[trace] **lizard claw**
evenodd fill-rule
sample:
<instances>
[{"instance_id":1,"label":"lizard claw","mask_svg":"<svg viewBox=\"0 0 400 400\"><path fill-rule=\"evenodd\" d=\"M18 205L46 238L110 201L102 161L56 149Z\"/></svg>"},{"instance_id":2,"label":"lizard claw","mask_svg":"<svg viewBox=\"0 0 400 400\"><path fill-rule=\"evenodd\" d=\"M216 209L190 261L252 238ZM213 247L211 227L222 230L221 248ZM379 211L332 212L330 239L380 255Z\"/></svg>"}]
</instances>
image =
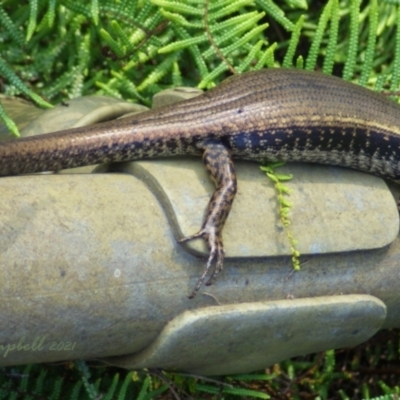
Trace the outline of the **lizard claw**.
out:
<instances>
[{"instance_id":1,"label":"lizard claw","mask_svg":"<svg viewBox=\"0 0 400 400\"><path fill-rule=\"evenodd\" d=\"M194 289L188 297L193 299L204 282L215 261L215 266L213 271L210 277L205 284L207 286L211 285L215 277L221 272L223 268L224 252L222 240L221 236L215 228L209 229L203 228L197 233L191 236L180 239L178 243L184 243L196 239L200 238L204 239L207 243L209 250L209 255L206 266L202 274L199 278Z\"/></svg>"}]
</instances>

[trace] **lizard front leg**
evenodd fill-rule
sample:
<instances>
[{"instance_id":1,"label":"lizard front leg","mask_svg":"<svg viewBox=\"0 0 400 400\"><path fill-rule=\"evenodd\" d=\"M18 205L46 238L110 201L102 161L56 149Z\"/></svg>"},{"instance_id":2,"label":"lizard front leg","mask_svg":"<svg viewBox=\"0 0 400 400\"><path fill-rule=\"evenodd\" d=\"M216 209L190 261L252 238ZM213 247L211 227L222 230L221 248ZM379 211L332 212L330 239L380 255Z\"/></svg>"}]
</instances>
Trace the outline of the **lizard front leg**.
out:
<instances>
[{"instance_id":1,"label":"lizard front leg","mask_svg":"<svg viewBox=\"0 0 400 400\"><path fill-rule=\"evenodd\" d=\"M191 236L182 239L178 242L185 242L202 237L207 243L209 250L209 257L205 268L189 298L193 298L203 283L215 262L215 267L206 285L210 285L212 281L220 272L223 268L224 252L222 237L222 230L231 208L237 189L237 184L236 175L232 159L228 149L221 142L215 141L206 141L204 145L203 161L215 184L216 188L209 202L205 218L202 226L199 232Z\"/></svg>"}]
</instances>

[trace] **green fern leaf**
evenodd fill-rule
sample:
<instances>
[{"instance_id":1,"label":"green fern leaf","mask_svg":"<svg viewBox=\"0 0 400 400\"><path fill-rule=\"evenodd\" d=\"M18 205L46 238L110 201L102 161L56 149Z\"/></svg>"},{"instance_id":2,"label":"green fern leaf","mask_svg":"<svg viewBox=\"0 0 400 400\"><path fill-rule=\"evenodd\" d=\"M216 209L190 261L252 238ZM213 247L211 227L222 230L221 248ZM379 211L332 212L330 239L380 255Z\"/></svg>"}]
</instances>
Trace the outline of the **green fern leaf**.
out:
<instances>
[{"instance_id":1,"label":"green fern leaf","mask_svg":"<svg viewBox=\"0 0 400 400\"><path fill-rule=\"evenodd\" d=\"M11 19L1 5L0 6L0 26L2 26L7 32L13 41L19 46L23 47L25 44L25 40L21 32Z\"/></svg>"},{"instance_id":2,"label":"green fern leaf","mask_svg":"<svg viewBox=\"0 0 400 400\"><path fill-rule=\"evenodd\" d=\"M114 396L119 380L119 374L115 374L113 378L112 382L106 394L102 399L103 400L113 400Z\"/></svg>"},{"instance_id":3,"label":"green fern leaf","mask_svg":"<svg viewBox=\"0 0 400 400\"><path fill-rule=\"evenodd\" d=\"M29 23L28 22L26 41L30 40L36 28L37 23L38 5L38 0L29 0L29 6L30 10Z\"/></svg>"},{"instance_id":4,"label":"green fern leaf","mask_svg":"<svg viewBox=\"0 0 400 400\"><path fill-rule=\"evenodd\" d=\"M344 68L343 75L343 79L350 80L353 75L356 62L357 51L358 45L358 34L359 22L360 6L361 0L353 0L351 3L351 13L350 34L348 52L347 57Z\"/></svg>"}]
</instances>

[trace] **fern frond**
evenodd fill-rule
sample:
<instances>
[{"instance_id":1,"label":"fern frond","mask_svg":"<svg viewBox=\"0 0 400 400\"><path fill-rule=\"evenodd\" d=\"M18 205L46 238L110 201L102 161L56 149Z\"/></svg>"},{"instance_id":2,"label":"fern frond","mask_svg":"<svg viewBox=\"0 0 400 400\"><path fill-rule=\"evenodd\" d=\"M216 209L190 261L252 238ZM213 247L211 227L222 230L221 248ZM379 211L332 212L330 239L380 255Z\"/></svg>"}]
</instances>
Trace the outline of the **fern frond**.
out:
<instances>
[{"instance_id":1,"label":"fern frond","mask_svg":"<svg viewBox=\"0 0 400 400\"><path fill-rule=\"evenodd\" d=\"M240 37L245 32L246 32L254 26L256 25L259 20L265 17L265 13L252 13L253 15L246 14L239 17L244 20L238 23L239 18L235 17L227 20L221 23L210 29L212 34L216 34L220 31L220 36L217 37L213 36L216 45L220 46L227 42L231 43L233 38ZM204 59L208 59L213 55L215 55L215 51L212 47L202 53ZM264 27L266 28L269 24L265 24ZM224 55L228 52L225 50Z\"/></svg>"},{"instance_id":2,"label":"fern frond","mask_svg":"<svg viewBox=\"0 0 400 400\"><path fill-rule=\"evenodd\" d=\"M397 7L397 25L396 34L395 38L396 42L393 67L392 77L391 84L391 90L397 90L399 86L400 78L400 7Z\"/></svg>"},{"instance_id":3,"label":"fern frond","mask_svg":"<svg viewBox=\"0 0 400 400\"><path fill-rule=\"evenodd\" d=\"M191 22L181 14L170 12L164 9L161 9L161 14L168 20L169 20L174 23L182 26L186 28L195 29L202 29L203 27L203 22Z\"/></svg>"},{"instance_id":4,"label":"fern frond","mask_svg":"<svg viewBox=\"0 0 400 400\"><path fill-rule=\"evenodd\" d=\"M52 108L53 106L45 101L39 96L31 90L26 85L14 72L4 59L0 55L0 72L4 77L8 79L10 83L18 89L29 97L40 106L47 108Z\"/></svg>"},{"instance_id":5,"label":"fern frond","mask_svg":"<svg viewBox=\"0 0 400 400\"><path fill-rule=\"evenodd\" d=\"M129 386L132 382L132 377L133 379L134 372L129 372L126 376L122 384L118 394L117 400L125 400L126 398L126 394Z\"/></svg>"},{"instance_id":6,"label":"fern frond","mask_svg":"<svg viewBox=\"0 0 400 400\"><path fill-rule=\"evenodd\" d=\"M285 55L282 66L286 68L292 67L293 65L293 58L297 47L299 42L302 26L303 28L304 19L304 15L301 15L297 22L294 26L291 36L288 48Z\"/></svg>"},{"instance_id":7,"label":"fern frond","mask_svg":"<svg viewBox=\"0 0 400 400\"><path fill-rule=\"evenodd\" d=\"M191 54L198 69L200 75L203 76L207 74L208 74L208 68L203 58L202 57L200 49L198 45L193 45L195 46L191 46L188 50ZM177 36L178 37L182 39L188 39L191 37L188 31L182 27L178 26L174 26L173 29Z\"/></svg>"},{"instance_id":8,"label":"fern frond","mask_svg":"<svg viewBox=\"0 0 400 400\"><path fill-rule=\"evenodd\" d=\"M29 365L26 365L23 371L22 378L20 381L18 388L21 393L26 393L28 389L28 386L30 373L32 369L32 364L27 364Z\"/></svg>"},{"instance_id":9,"label":"fern frond","mask_svg":"<svg viewBox=\"0 0 400 400\"><path fill-rule=\"evenodd\" d=\"M351 17L350 24L350 35L349 40L348 51L343 73L343 79L350 80L354 73L354 69L356 64L357 51L358 47L358 38L359 20L360 8L361 0L354 0L351 2L350 17Z\"/></svg>"},{"instance_id":10,"label":"fern frond","mask_svg":"<svg viewBox=\"0 0 400 400\"><path fill-rule=\"evenodd\" d=\"M139 393L137 397L137 400L144 400L151 382L151 378L149 375L144 379L143 384Z\"/></svg>"},{"instance_id":11,"label":"fern frond","mask_svg":"<svg viewBox=\"0 0 400 400\"><path fill-rule=\"evenodd\" d=\"M238 0L234 1L228 0L220 1L214 3L214 4L210 3L209 8L209 19L216 21L222 18L228 17L238 11L242 9L243 7L252 5L253 0Z\"/></svg>"},{"instance_id":12,"label":"fern frond","mask_svg":"<svg viewBox=\"0 0 400 400\"><path fill-rule=\"evenodd\" d=\"M47 13L46 12L45 18L47 22L49 28L53 27L55 18L55 12L57 1L58 0L49 0L49 5Z\"/></svg>"},{"instance_id":13,"label":"fern frond","mask_svg":"<svg viewBox=\"0 0 400 400\"><path fill-rule=\"evenodd\" d=\"M64 379L61 375L54 380L52 382L53 387L49 397L48 399L51 400L59 400L61 393L62 387L64 383Z\"/></svg>"},{"instance_id":14,"label":"fern frond","mask_svg":"<svg viewBox=\"0 0 400 400\"><path fill-rule=\"evenodd\" d=\"M258 55L262 47L265 43L264 40L259 40L252 48L248 54L242 62L236 67L236 72L241 73L247 70L250 66L253 61L258 58Z\"/></svg>"},{"instance_id":15,"label":"fern frond","mask_svg":"<svg viewBox=\"0 0 400 400\"><path fill-rule=\"evenodd\" d=\"M371 0L369 8L369 31L367 45L365 52L364 58L364 62L362 66L361 75L359 81L360 85L364 85L364 86L368 83L368 79L372 71L373 65L373 61L377 36L378 14L378 5L377 0Z\"/></svg>"},{"instance_id":16,"label":"fern frond","mask_svg":"<svg viewBox=\"0 0 400 400\"><path fill-rule=\"evenodd\" d=\"M124 57L126 53L125 49L122 48L118 42L119 41L114 40L110 33L105 30L104 28L100 29L100 34L102 38L111 49L116 55L116 56L120 58Z\"/></svg>"},{"instance_id":17,"label":"fern frond","mask_svg":"<svg viewBox=\"0 0 400 400\"><path fill-rule=\"evenodd\" d=\"M44 382L48 371L46 369L42 369L40 372L40 373L36 380L35 384L34 393L40 395L43 391Z\"/></svg>"},{"instance_id":18,"label":"fern frond","mask_svg":"<svg viewBox=\"0 0 400 400\"><path fill-rule=\"evenodd\" d=\"M327 74L331 74L333 70L335 53L337 45L339 26L339 5L338 0L332 0L331 8L330 13L330 26L328 44L326 48L326 55L323 64L323 72Z\"/></svg>"},{"instance_id":19,"label":"fern frond","mask_svg":"<svg viewBox=\"0 0 400 400\"><path fill-rule=\"evenodd\" d=\"M0 118L6 127L15 137L19 137L20 135L18 128L14 121L9 117L1 103L0 104Z\"/></svg>"},{"instance_id":20,"label":"fern frond","mask_svg":"<svg viewBox=\"0 0 400 400\"><path fill-rule=\"evenodd\" d=\"M333 372L335 365L335 354L334 350L329 350L325 352L324 369L324 371L325 373L329 373Z\"/></svg>"},{"instance_id":21,"label":"fern frond","mask_svg":"<svg viewBox=\"0 0 400 400\"><path fill-rule=\"evenodd\" d=\"M30 40L36 28L37 23L38 11L38 0L29 0L29 6L30 12L28 25L27 30L26 42Z\"/></svg>"},{"instance_id":22,"label":"fern frond","mask_svg":"<svg viewBox=\"0 0 400 400\"><path fill-rule=\"evenodd\" d=\"M75 364L76 369L80 372L81 379L86 392L91 400L97 400L100 394L99 393L96 387L96 386L91 383L90 384L90 379L91 375L86 363L82 360L77 360L76 359Z\"/></svg>"},{"instance_id":23,"label":"fern frond","mask_svg":"<svg viewBox=\"0 0 400 400\"><path fill-rule=\"evenodd\" d=\"M307 0L285 0L288 5L293 8L297 8L306 10L308 9L308 5L306 1Z\"/></svg>"},{"instance_id":24,"label":"fern frond","mask_svg":"<svg viewBox=\"0 0 400 400\"><path fill-rule=\"evenodd\" d=\"M119 380L119 373L115 374L112 380L112 382L107 392L102 398L102 400L113 400L114 398L114 394L117 388Z\"/></svg>"},{"instance_id":25,"label":"fern frond","mask_svg":"<svg viewBox=\"0 0 400 400\"><path fill-rule=\"evenodd\" d=\"M255 3L269 15L273 18L289 32L293 30L294 26L294 25L290 20L285 17L285 12L279 7L271 0L255 0Z\"/></svg>"},{"instance_id":26,"label":"fern frond","mask_svg":"<svg viewBox=\"0 0 400 400\"><path fill-rule=\"evenodd\" d=\"M242 398L246 397L247 398L270 399L271 398L268 394L253 390L250 389L236 388L235 387L231 388L224 387L222 388L215 386L204 384L196 384L195 388L199 391L217 395L217 394L221 393L234 395Z\"/></svg>"},{"instance_id":27,"label":"fern frond","mask_svg":"<svg viewBox=\"0 0 400 400\"><path fill-rule=\"evenodd\" d=\"M165 392L169 389L169 386L166 384L161 386L156 389L150 391L145 395L143 396L143 400L148 400L157 399L159 395Z\"/></svg>"},{"instance_id":28,"label":"fern frond","mask_svg":"<svg viewBox=\"0 0 400 400\"><path fill-rule=\"evenodd\" d=\"M23 47L25 44L25 40L21 32L18 28L18 26L14 23L6 12L0 4L0 26L2 26L6 31L9 35L10 38L19 46Z\"/></svg>"},{"instance_id":29,"label":"fern frond","mask_svg":"<svg viewBox=\"0 0 400 400\"><path fill-rule=\"evenodd\" d=\"M83 384L82 380L78 380L73 386L71 391L70 400L77 400L81 399L81 392ZM51 399L54 400L58 400L56 399Z\"/></svg>"},{"instance_id":30,"label":"fern frond","mask_svg":"<svg viewBox=\"0 0 400 400\"><path fill-rule=\"evenodd\" d=\"M158 53L162 54L174 52L182 50L186 48L194 46L202 43L206 43L207 41L207 34L203 34L198 36L189 38L169 44L159 49Z\"/></svg>"},{"instance_id":31,"label":"fern frond","mask_svg":"<svg viewBox=\"0 0 400 400\"><path fill-rule=\"evenodd\" d=\"M221 63L217 66L201 80L197 87L200 89L209 88L213 86L212 83L219 76L224 72L228 70L229 66L225 63Z\"/></svg>"},{"instance_id":32,"label":"fern frond","mask_svg":"<svg viewBox=\"0 0 400 400\"><path fill-rule=\"evenodd\" d=\"M201 17L203 12L201 8L192 6L182 3L174 1L164 0L152 0L152 4L156 5L165 9L169 10L174 13L184 14Z\"/></svg>"},{"instance_id":33,"label":"fern frond","mask_svg":"<svg viewBox=\"0 0 400 400\"><path fill-rule=\"evenodd\" d=\"M314 35L310 50L306 60L305 69L308 70L314 70L316 65L317 59L320 49L324 34L329 20L331 15L331 10L333 1L329 0L327 5L325 6L318 22L318 25Z\"/></svg>"},{"instance_id":34,"label":"fern frond","mask_svg":"<svg viewBox=\"0 0 400 400\"><path fill-rule=\"evenodd\" d=\"M274 53L276 49L278 44L275 42L264 51L261 56L258 63L256 64L255 69L260 69L266 66L269 68L273 68L275 64Z\"/></svg>"},{"instance_id":35,"label":"fern frond","mask_svg":"<svg viewBox=\"0 0 400 400\"><path fill-rule=\"evenodd\" d=\"M63 0L63 5L68 9L75 12L76 14L80 14L84 16L88 19L90 20L91 18L91 11L89 7L82 2L78 2L73 0Z\"/></svg>"},{"instance_id":36,"label":"fern frond","mask_svg":"<svg viewBox=\"0 0 400 400\"><path fill-rule=\"evenodd\" d=\"M153 70L147 77L146 79L142 81L140 85L139 84L137 88L139 92L143 90L147 87L159 81L162 77L166 75L173 64L176 61L180 54L179 52L174 52L174 53L166 57L163 62L162 62L156 67Z\"/></svg>"},{"instance_id":37,"label":"fern frond","mask_svg":"<svg viewBox=\"0 0 400 400\"><path fill-rule=\"evenodd\" d=\"M99 5L98 0L91 0L90 5L90 11L93 22L96 25L98 25L99 21Z\"/></svg>"}]
</instances>

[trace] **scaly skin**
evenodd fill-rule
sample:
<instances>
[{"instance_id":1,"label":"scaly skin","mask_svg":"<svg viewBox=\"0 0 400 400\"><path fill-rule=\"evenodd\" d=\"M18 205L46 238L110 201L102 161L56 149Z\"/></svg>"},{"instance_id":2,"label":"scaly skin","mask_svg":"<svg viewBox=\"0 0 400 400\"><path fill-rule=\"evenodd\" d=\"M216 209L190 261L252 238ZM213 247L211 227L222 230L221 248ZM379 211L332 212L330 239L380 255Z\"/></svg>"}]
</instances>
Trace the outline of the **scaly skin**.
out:
<instances>
[{"instance_id":1,"label":"scaly skin","mask_svg":"<svg viewBox=\"0 0 400 400\"><path fill-rule=\"evenodd\" d=\"M206 166L217 186L210 201L203 226L198 233L180 241L186 241L201 237L206 240L210 253L206 268L190 297L194 296L214 264L215 266L208 283L222 270L224 254L222 239L222 230L236 193L236 178L232 158L249 159L261 159L309 162L345 166L396 180L400 180L400 107L392 101L372 91L331 76L298 70L270 69L247 73L227 79L219 86L197 97L175 105L137 115L124 119L81 128L71 129L0 144L0 175L4 176L56 170L106 162L114 162L180 155L202 155Z\"/></svg>"}]
</instances>

